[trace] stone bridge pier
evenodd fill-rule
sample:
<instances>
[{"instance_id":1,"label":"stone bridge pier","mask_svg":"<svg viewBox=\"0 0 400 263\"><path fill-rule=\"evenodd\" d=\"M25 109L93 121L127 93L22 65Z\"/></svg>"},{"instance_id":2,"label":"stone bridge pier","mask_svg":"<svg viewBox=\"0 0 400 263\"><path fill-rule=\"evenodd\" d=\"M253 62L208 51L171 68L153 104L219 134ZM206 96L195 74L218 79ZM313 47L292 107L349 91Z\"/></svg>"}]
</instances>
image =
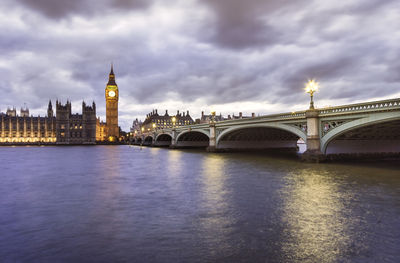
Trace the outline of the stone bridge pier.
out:
<instances>
[{"instance_id":1,"label":"stone bridge pier","mask_svg":"<svg viewBox=\"0 0 400 263\"><path fill-rule=\"evenodd\" d=\"M319 111L314 109L306 110L307 130L306 147L306 151L301 155L302 160L306 161L315 162L319 162L325 160L325 155L321 151L320 125L319 116Z\"/></svg>"}]
</instances>

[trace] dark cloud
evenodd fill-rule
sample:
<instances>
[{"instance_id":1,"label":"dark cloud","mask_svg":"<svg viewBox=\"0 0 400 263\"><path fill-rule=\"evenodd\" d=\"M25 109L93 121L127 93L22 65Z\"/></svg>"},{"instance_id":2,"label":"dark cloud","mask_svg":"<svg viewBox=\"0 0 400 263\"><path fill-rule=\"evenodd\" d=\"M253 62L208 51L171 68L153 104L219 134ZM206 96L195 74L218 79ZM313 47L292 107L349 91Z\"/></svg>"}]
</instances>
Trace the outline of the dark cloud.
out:
<instances>
[{"instance_id":1,"label":"dark cloud","mask_svg":"<svg viewBox=\"0 0 400 263\"><path fill-rule=\"evenodd\" d=\"M285 9L302 2L301 0L292 1L286 0L281 1L265 0L249 0L245 1L239 0L203 0L202 2L208 5L214 13L215 17L214 23L211 23L214 29L214 33L210 36L210 40L224 47L236 49L262 47L277 43L282 40L283 34L280 30L269 25L269 15L281 9Z\"/></svg>"},{"instance_id":2,"label":"dark cloud","mask_svg":"<svg viewBox=\"0 0 400 263\"><path fill-rule=\"evenodd\" d=\"M87 15L92 15L96 13L101 13L106 14L115 9L124 10L140 9L148 6L153 2L150 0L84 0L86 1L78 0L19 0L15 0L28 7L33 9L47 17L54 19L58 19L63 18L72 14Z\"/></svg>"},{"instance_id":3,"label":"dark cloud","mask_svg":"<svg viewBox=\"0 0 400 263\"><path fill-rule=\"evenodd\" d=\"M75 12L80 11L80 7L82 7L82 1L78 0L61 1L43 0L19 0L21 3L40 12L49 17L54 18L58 18L63 17L71 13Z\"/></svg>"},{"instance_id":4,"label":"dark cloud","mask_svg":"<svg viewBox=\"0 0 400 263\"><path fill-rule=\"evenodd\" d=\"M318 60L302 66L303 67L298 67L291 72L288 72L284 77L283 81L283 85L294 91L296 90L306 82L311 79L317 79L321 82L327 82L337 80L337 79L347 75L347 72L354 71L357 67L357 61L352 57L339 57L335 58L329 58L325 60L321 61ZM286 90L278 94L284 95Z\"/></svg>"}]
</instances>

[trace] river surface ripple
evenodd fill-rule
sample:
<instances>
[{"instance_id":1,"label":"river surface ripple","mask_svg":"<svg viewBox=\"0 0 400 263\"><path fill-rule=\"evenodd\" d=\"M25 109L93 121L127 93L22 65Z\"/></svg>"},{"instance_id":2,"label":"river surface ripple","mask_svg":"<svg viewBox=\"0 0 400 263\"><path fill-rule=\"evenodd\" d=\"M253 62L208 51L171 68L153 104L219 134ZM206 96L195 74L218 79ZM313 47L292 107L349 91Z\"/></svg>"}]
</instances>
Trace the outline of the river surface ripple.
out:
<instances>
[{"instance_id":1,"label":"river surface ripple","mask_svg":"<svg viewBox=\"0 0 400 263\"><path fill-rule=\"evenodd\" d=\"M95 146L91 147L0 147L0 262L400 262L400 166L396 163L352 165L348 164L306 164L294 159L277 158L254 154L212 154L201 151L188 151L122 146Z\"/></svg>"}]
</instances>

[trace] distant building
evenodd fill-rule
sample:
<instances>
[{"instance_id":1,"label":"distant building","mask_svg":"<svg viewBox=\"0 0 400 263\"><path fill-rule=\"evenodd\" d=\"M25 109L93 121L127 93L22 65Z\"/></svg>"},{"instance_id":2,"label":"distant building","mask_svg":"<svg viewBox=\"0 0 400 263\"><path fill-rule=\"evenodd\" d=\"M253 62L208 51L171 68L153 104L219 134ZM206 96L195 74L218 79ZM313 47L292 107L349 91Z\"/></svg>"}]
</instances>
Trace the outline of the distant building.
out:
<instances>
[{"instance_id":1,"label":"distant building","mask_svg":"<svg viewBox=\"0 0 400 263\"><path fill-rule=\"evenodd\" d=\"M93 101L92 106L86 106L85 102L82 103L82 114L71 114L71 104L69 101L64 105L57 101L56 104L56 110L57 136L57 144L95 144L96 138L96 106Z\"/></svg>"},{"instance_id":2,"label":"distant building","mask_svg":"<svg viewBox=\"0 0 400 263\"><path fill-rule=\"evenodd\" d=\"M137 118L133 121L132 126L130 129L130 132L133 133L139 133L141 129L142 123L142 121L139 121Z\"/></svg>"},{"instance_id":3,"label":"distant building","mask_svg":"<svg viewBox=\"0 0 400 263\"><path fill-rule=\"evenodd\" d=\"M189 113L189 111L181 113L178 110L176 116L171 116L168 114L168 110L167 109L164 115L159 115L157 110L153 110L151 113L147 114L145 121L142 123L141 127L141 131L149 131L154 129L158 129L171 128L179 126L190 125L194 124L194 122Z\"/></svg>"},{"instance_id":4,"label":"distant building","mask_svg":"<svg viewBox=\"0 0 400 263\"><path fill-rule=\"evenodd\" d=\"M17 112L15 107L12 109L8 108L6 114L6 115L11 117L15 117L17 116Z\"/></svg>"},{"instance_id":5,"label":"distant building","mask_svg":"<svg viewBox=\"0 0 400 263\"><path fill-rule=\"evenodd\" d=\"M56 119L53 115L51 100L48 106L48 113L47 117L43 117L37 116L38 117L29 116L29 109L25 107L23 110L21 107L20 116L18 116L15 108L7 110L6 114L0 114L0 143L56 143Z\"/></svg>"},{"instance_id":6,"label":"distant building","mask_svg":"<svg viewBox=\"0 0 400 263\"><path fill-rule=\"evenodd\" d=\"M255 113L251 113L253 114L250 116L243 116L242 112L239 112L239 116L238 114L237 116L233 114L226 117L222 116L222 114L214 116L214 119L216 122L230 120L247 118L251 118L255 117ZM201 123L208 123L211 121L212 117L212 115L206 115L205 116L204 111L202 111L200 119L196 119L199 120L196 122Z\"/></svg>"},{"instance_id":7,"label":"distant building","mask_svg":"<svg viewBox=\"0 0 400 263\"><path fill-rule=\"evenodd\" d=\"M206 115L205 116L204 111L201 112L201 117L199 121L200 124L205 123L209 123L211 121L212 117L211 113L210 115ZM220 114L221 115L218 115L214 116L214 120L217 121L222 121L227 119L225 118Z\"/></svg>"},{"instance_id":8,"label":"distant building","mask_svg":"<svg viewBox=\"0 0 400 263\"><path fill-rule=\"evenodd\" d=\"M20 116L23 117L29 117L29 110L25 105L25 107L20 109Z\"/></svg>"}]
</instances>

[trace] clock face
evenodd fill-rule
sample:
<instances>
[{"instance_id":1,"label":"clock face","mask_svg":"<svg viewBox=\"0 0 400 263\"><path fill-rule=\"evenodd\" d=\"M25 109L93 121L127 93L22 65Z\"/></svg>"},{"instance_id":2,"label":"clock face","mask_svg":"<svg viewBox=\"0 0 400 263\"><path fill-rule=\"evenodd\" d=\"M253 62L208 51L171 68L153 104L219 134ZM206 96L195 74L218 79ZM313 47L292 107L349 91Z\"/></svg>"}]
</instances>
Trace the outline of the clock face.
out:
<instances>
[{"instance_id":1,"label":"clock face","mask_svg":"<svg viewBox=\"0 0 400 263\"><path fill-rule=\"evenodd\" d=\"M108 94L109 97L115 97L116 94L115 91L109 91Z\"/></svg>"}]
</instances>

